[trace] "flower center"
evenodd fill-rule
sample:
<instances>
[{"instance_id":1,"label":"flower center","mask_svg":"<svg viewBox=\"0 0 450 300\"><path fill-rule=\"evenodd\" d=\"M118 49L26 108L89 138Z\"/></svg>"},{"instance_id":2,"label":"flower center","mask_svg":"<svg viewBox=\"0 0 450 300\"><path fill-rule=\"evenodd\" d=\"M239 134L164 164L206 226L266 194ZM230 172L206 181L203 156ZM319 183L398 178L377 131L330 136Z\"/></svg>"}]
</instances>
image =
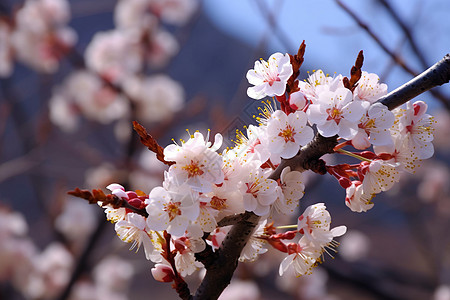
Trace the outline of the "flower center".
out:
<instances>
[{"instance_id":1,"label":"flower center","mask_svg":"<svg viewBox=\"0 0 450 300\"><path fill-rule=\"evenodd\" d=\"M181 215L181 211L179 208L181 202L170 202L166 204L165 203L164 211L168 212L169 218L170 223L176 216Z\"/></svg>"},{"instance_id":2,"label":"flower center","mask_svg":"<svg viewBox=\"0 0 450 300\"><path fill-rule=\"evenodd\" d=\"M183 170L185 170L188 172L188 176L189 178L200 175L204 174L204 171L200 168L204 167L204 165L200 165L192 160L190 164L183 167Z\"/></svg>"},{"instance_id":3,"label":"flower center","mask_svg":"<svg viewBox=\"0 0 450 300\"><path fill-rule=\"evenodd\" d=\"M294 137L295 132L293 128L289 125L277 135L283 138L287 144L288 141L295 142Z\"/></svg>"},{"instance_id":4,"label":"flower center","mask_svg":"<svg viewBox=\"0 0 450 300\"><path fill-rule=\"evenodd\" d=\"M226 199L218 198L217 196L213 196L210 202L210 206L214 209L219 210L219 211L228 207L228 205L226 203Z\"/></svg>"}]
</instances>

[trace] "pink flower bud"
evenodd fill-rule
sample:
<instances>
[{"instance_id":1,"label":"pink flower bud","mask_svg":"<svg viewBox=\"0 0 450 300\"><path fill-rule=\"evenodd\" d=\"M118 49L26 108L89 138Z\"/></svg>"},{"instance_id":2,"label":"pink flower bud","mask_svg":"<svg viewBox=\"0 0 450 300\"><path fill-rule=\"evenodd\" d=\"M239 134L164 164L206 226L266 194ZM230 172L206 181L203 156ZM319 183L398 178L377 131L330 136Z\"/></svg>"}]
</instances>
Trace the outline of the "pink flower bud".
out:
<instances>
[{"instance_id":1,"label":"pink flower bud","mask_svg":"<svg viewBox=\"0 0 450 300\"><path fill-rule=\"evenodd\" d=\"M161 264L155 264L155 267L151 269L151 272L155 280L162 282L172 282L174 279L174 273L171 267L167 265Z\"/></svg>"}]
</instances>

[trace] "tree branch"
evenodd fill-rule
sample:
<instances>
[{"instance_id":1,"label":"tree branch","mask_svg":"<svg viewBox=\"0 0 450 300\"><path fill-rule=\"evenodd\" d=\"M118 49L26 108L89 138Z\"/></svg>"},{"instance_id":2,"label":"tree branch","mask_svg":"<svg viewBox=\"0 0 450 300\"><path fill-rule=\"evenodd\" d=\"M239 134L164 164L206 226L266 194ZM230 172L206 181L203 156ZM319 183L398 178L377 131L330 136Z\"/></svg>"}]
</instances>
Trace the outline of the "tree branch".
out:
<instances>
[{"instance_id":1,"label":"tree branch","mask_svg":"<svg viewBox=\"0 0 450 300\"><path fill-rule=\"evenodd\" d=\"M216 258L212 264L206 266L207 272L194 297L195 300L217 299L230 282L238 263L238 259L244 246L245 246L259 221L260 217L251 212L247 212L237 218L232 218L232 221L237 221L230 231L227 235L219 250ZM391 110L403 104L424 92L432 88L450 81L450 53L443 59L411 81L403 85L379 100ZM269 178L275 180L279 179L283 169L288 166L293 170L302 171L310 169L320 174L326 174L325 163L320 159L324 154L333 153L333 149L337 143L336 136L326 138L317 134L313 141L303 147L299 153L294 157L288 160L283 159L279 166L272 173Z\"/></svg>"},{"instance_id":2,"label":"tree branch","mask_svg":"<svg viewBox=\"0 0 450 300\"><path fill-rule=\"evenodd\" d=\"M421 94L433 88L444 84L450 82L450 54L447 54L444 58L416 77L378 100L381 103L387 106L391 110L403 104Z\"/></svg>"}]
</instances>

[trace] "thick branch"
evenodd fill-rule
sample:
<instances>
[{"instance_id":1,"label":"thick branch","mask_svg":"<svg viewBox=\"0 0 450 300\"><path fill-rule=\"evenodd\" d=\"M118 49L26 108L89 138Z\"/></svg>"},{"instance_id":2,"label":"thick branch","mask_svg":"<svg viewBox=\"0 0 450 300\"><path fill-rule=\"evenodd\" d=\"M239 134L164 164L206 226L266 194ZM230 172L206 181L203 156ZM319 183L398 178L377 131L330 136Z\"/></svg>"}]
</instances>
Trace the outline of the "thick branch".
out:
<instances>
[{"instance_id":1,"label":"thick branch","mask_svg":"<svg viewBox=\"0 0 450 300\"><path fill-rule=\"evenodd\" d=\"M378 101L385 105L391 110L403 104L421 94L433 88L444 84L450 82L450 54L447 54L444 58L422 73L403 85L378 100Z\"/></svg>"},{"instance_id":2,"label":"thick branch","mask_svg":"<svg viewBox=\"0 0 450 300\"><path fill-rule=\"evenodd\" d=\"M219 254L214 263L207 268L207 272L201 284L197 290L194 299L197 300L217 299L225 288L228 286L238 263L238 259L242 250L248 241L254 229L258 223L260 217L251 212L246 212L244 220L234 225L226 237L219 250Z\"/></svg>"}]
</instances>

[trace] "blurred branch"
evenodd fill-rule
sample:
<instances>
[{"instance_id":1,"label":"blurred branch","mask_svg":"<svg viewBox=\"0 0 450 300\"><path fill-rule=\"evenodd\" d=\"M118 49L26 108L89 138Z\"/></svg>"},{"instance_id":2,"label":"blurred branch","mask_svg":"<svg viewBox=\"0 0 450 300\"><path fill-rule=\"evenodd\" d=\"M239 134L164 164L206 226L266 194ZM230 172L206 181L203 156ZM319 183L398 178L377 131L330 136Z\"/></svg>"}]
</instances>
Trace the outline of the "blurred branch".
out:
<instances>
[{"instance_id":1,"label":"blurred branch","mask_svg":"<svg viewBox=\"0 0 450 300\"><path fill-rule=\"evenodd\" d=\"M0 183L10 178L24 173L28 171L42 162L39 159L35 158L38 149L36 149L23 156L10 160L0 164Z\"/></svg>"},{"instance_id":2,"label":"blurred branch","mask_svg":"<svg viewBox=\"0 0 450 300\"><path fill-rule=\"evenodd\" d=\"M364 30L365 30L368 35L385 51L400 67L413 76L417 76L417 72L407 65L401 57L394 52L389 49L381 40L371 29L368 25L361 20L353 11L340 0L335 0L338 5L351 17L352 17L357 24ZM437 90L429 91L436 99L440 101L443 106L450 112L450 99L438 91Z\"/></svg>"},{"instance_id":3,"label":"blurred branch","mask_svg":"<svg viewBox=\"0 0 450 300\"><path fill-rule=\"evenodd\" d=\"M82 254L79 257L75 265L75 268L67 285L61 295L56 299L60 300L64 300L69 298L72 289L76 282L84 272L88 265L88 260L93 250L99 241L105 227L105 224L110 224L105 219L103 212L102 214L98 214L97 226L95 230L92 234L84 249Z\"/></svg>"},{"instance_id":4,"label":"blurred branch","mask_svg":"<svg viewBox=\"0 0 450 300\"><path fill-rule=\"evenodd\" d=\"M279 27L275 17L269 8L264 0L254 0L263 18L266 19L274 35L286 49L288 51L296 48L290 40L287 34ZM279 0L275 3L280 8L284 2Z\"/></svg>"},{"instance_id":5,"label":"blurred branch","mask_svg":"<svg viewBox=\"0 0 450 300\"><path fill-rule=\"evenodd\" d=\"M399 25L403 32L412 49L420 63L423 69L428 67L427 61L426 63L425 57L421 50L420 50L416 41L410 29L393 8L388 1L384 0L378 0L379 3L385 7L388 12L392 17L395 22Z\"/></svg>"}]
</instances>

